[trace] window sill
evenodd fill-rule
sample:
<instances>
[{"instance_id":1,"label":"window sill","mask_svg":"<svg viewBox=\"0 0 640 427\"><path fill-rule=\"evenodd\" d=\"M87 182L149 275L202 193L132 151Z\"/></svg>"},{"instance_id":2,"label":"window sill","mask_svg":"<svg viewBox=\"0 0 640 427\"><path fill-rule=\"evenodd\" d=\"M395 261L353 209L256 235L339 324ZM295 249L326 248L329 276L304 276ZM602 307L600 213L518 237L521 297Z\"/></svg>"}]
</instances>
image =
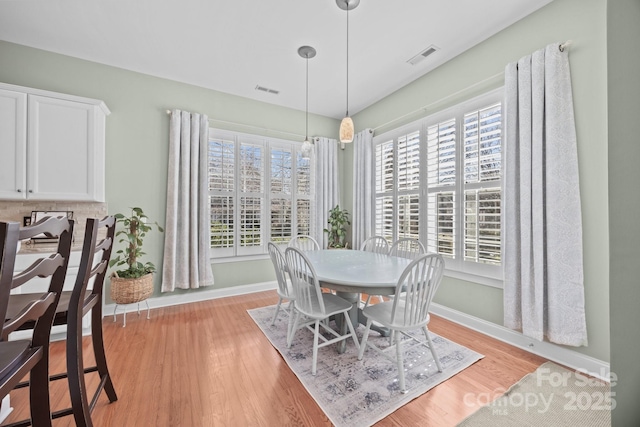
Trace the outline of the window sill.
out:
<instances>
[{"instance_id":1,"label":"window sill","mask_svg":"<svg viewBox=\"0 0 640 427\"><path fill-rule=\"evenodd\" d=\"M212 257L210 258L211 264L218 264L238 262L256 261L265 259L269 259L269 254L260 254L258 255L246 255L242 256L220 257L216 258Z\"/></svg>"},{"instance_id":2,"label":"window sill","mask_svg":"<svg viewBox=\"0 0 640 427\"><path fill-rule=\"evenodd\" d=\"M484 276L476 275L468 273L458 271L450 270L445 269L444 276L479 284L502 289L503 287L503 280Z\"/></svg>"}]
</instances>

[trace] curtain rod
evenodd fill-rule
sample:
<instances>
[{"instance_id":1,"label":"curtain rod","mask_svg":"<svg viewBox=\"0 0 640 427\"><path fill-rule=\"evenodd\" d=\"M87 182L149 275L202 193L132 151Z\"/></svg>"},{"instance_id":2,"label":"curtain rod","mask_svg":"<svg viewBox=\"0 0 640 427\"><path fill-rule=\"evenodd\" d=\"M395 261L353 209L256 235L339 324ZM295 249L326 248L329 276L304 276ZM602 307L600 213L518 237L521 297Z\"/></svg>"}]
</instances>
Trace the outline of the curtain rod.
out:
<instances>
[{"instance_id":1,"label":"curtain rod","mask_svg":"<svg viewBox=\"0 0 640 427\"><path fill-rule=\"evenodd\" d=\"M299 134L271 129L240 123L228 121L212 118L208 118L208 122L216 122L221 123L253 129L258 130L269 132L273 132L285 135L289 135L304 138L305 136ZM171 110L166 110L166 114L171 114Z\"/></svg>"},{"instance_id":2,"label":"curtain rod","mask_svg":"<svg viewBox=\"0 0 640 427\"><path fill-rule=\"evenodd\" d=\"M425 111L429 108L448 99L468 91L473 88L495 79L499 77L503 76L504 72L500 72L487 78L457 91L421 107L389 121L372 129L375 131L387 126L422 111Z\"/></svg>"},{"instance_id":3,"label":"curtain rod","mask_svg":"<svg viewBox=\"0 0 640 427\"><path fill-rule=\"evenodd\" d=\"M373 132L381 128L385 127L398 121L422 111L425 111L429 108L450 98L465 92L477 86L481 85L504 75L504 72L500 72L485 79L464 88L446 96L430 103L419 108L387 122L374 128L373 127ZM559 50L562 52L572 44L572 40L567 40L567 41L559 45Z\"/></svg>"}]
</instances>

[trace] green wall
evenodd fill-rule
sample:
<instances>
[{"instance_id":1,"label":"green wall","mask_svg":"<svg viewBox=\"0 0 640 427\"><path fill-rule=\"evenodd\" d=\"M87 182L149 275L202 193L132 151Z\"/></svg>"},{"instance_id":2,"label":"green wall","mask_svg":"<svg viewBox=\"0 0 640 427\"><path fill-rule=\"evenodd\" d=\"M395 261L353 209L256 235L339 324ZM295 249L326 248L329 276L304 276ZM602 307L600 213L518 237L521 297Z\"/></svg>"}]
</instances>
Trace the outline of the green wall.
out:
<instances>
[{"instance_id":1,"label":"green wall","mask_svg":"<svg viewBox=\"0 0 640 427\"><path fill-rule=\"evenodd\" d=\"M408 117L376 130L377 134L425 116L491 89L504 85L503 72L505 65L546 46L550 43L572 40L573 44L569 48L577 132L581 191L583 211L585 283L587 322L589 346L575 349L580 352L604 361L609 361L609 268L607 255L609 244L607 202L607 123L606 2L599 0L556 0L543 8L520 21L354 116L354 121L358 129L379 127L398 117ZM502 290L446 277L436 296L435 302L497 324L503 324ZM351 199L351 183L345 185Z\"/></svg>"},{"instance_id":2,"label":"green wall","mask_svg":"<svg viewBox=\"0 0 640 427\"><path fill-rule=\"evenodd\" d=\"M222 128L283 138L296 138L282 132L305 135L305 113L202 88L1 41L0 42L0 82L65 93L104 100L111 111L106 123L106 196L109 213L125 212L130 206L142 206L150 218L164 224L166 200L166 174L168 158L168 117L166 110L175 108L202 113L218 120L249 125L270 130L262 131L250 128L212 123ZM275 277L270 261L266 258L257 261L214 263L215 288L273 281ZM309 134L336 138L339 125L337 120L309 114ZM148 235L144 245L149 259L159 267L162 263L163 236L157 233ZM156 275L155 296L160 296L160 275ZM302 75L293 77L304 79Z\"/></svg>"},{"instance_id":3,"label":"green wall","mask_svg":"<svg viewBox=\"0 0 640 427\"><path fill-rule=\"evenodd\" d=\"M637 189L640 182L640 169L637 164L640 157L640 122L637 117L640 112L640 51L636 45L640 40L640 0L609 0L607 13L608 63L609 177L610 253L611 371L617 375L618 383L613 389L616 394L617 407L612 414L612 426L637 426L640 419L640 406L637 401L640 394L640 318L638 307L640 300L640 264L637 258L638 249L640 200Z\"/></svg>"}]
</instances>

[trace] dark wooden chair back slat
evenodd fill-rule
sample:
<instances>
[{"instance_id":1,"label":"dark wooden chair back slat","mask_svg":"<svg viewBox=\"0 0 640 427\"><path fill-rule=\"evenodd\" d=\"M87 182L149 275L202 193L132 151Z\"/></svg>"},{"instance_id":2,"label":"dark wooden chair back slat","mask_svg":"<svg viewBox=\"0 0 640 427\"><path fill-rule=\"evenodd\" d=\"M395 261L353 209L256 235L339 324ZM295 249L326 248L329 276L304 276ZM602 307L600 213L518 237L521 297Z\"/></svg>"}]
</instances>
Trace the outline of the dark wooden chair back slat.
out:
<instances>
[{"instance_id":1,"label":"dark wooden chair back slat","mask_svg":"<svg viewBox=\"0 0 640 427\"><path fill-rule=\"evenodd\" d=\"M43 316L48 308L55 302L56 294L51 292L47 292L41 296L41 298L32 301L19 312L16 316L9 320L5 321L4 326L3 324L1 339L7 342L9 334L19 329L23 325L28 322L36 322Z\"/></svg>"},{"instance_id":2,"label":"dark wooden chair back slat","mask_svg":"<svg viewBox=\"0 0 640 427\"><path fill-rule=\"evenodd\" d=\"M19 287L36 277L44 278L52 276L59 267L65 264L65 258L58 254L49 256L48 258L41 258L21 272L14 275L12 283L12 289Z\"/></svg>"}]
</instances>

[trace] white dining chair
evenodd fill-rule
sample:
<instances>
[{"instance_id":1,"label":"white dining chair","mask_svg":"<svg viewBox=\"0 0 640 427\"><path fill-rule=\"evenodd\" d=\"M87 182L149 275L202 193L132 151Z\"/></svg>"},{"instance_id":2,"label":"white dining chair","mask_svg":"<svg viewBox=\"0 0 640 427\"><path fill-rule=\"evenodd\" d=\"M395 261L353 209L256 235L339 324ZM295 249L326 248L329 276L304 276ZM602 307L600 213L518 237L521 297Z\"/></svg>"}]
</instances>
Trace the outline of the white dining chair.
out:
<instances>
[{"instance_id":1,"label":"white dining chair","mask_svg":"<svg viewBox=\"0 0 640 427\"><path fill-rule=\"evenodd\" d=\"M319 250L320 248L318 243L313 237L306 235L299 235L292 238L287 246L299 249L303 251L314 250Z\"/></svg>"},{"instance_id":2,"label":"white dining chair","mask_svg":"<svg viewBox=\"0 0 640 427\"><path fill-rule=\"evenodd\" d=\"M427 252L424 246L418 239L412 238L400 238L393 242L389 250L389 255L405 258L411 259L415 259Z\"/></svg>"},{"instance_id":3,"label":"white dining chair","mask_svg":"<svg viewBox=\"0 0 640 427\"><path fill-rule=\"evenodd\" d=\"M346 339L351 338L359 350L359 344L348 312L352 307L351 303L336 295L322 292L316 273L312 265L303 252L296 248L287 248L284 252L295 295L294 304L294 321L288 338L287 347L291 347L294 336L298 329L305 328L313 332L312 376L316 374L318 349ZM337 317L341 315L344 317L349 332L342 335L329 326L328 319L333 316ZM319 331L321 326L330 335L329 339Z\"/></svg>"},{"instance_id":4,"label":"white dining chair","mask_svg":"<svg viewBox=\"0 0 640 427\"><path fill-rule=\"evenodd\" d=\"M389 244L387 239L382 236L372 236L363 241L361 246L361 250L370 252L386 254L389 252Z\"/></svg>"},{"instance_id":5,"label":"white dining chair","mask_svg":"<svg viewBox=\"0 0 640 427\"><path fill-rule=\"evenodd\" d=\"M288 278L285 256L275 243L269 242L268 247L269 254L274 268L278 285L277 291L278 297L278 302L270 324L273 326L281 308L288 314L287 334L287 338L289 338L292 323L294 306L293 301L295 298L293 289ZM288 301L287 308L283 308L282 305L284 301Z\"/></svg>"},{"instance_id":6,"label":"white dining chair","mask_svg":"<svg viewBox=\"0 0 640 427\"><path fill-rule=\"evenodd\" d=\"M382 236L372 236L363 241L361 246L361 250L369 252L384 254L389 254L389 244L386 238ZM374 296L378 298L379 302L383 302L384 298L380 295L367 295L367 299L365 303L365 307L369 305L372 297Z\"/></svg>"},{"instance_id":7,"label":"white dining chair","mask_svg":"<svg viewBox=\"0 0 640 427\"><path fill-rule=\"evenodd\" d=\"M387 352L395 349L395 360L397 364L400 388L402 393L406 393L402 347L402 342L406 337L419 342L429 348L439 373L443 371L435 349L432 343L427 326L430 320L429 309L432 299L440 284L444 267L444 260L440 254L426 254L411 262L405 269L398 281L396 287L396 296L393 300L369 306L363 309L362 313L368 319L358 354L358 359L362 360L367 345L389 359L394 360ZM395 343L387 347L384 351L367 340L373 321L392 331ZM427 342L421 342L406 332L421 329Z\"/></svg>"},{"instance_id":8,"label":"white dining chair","mask_svg":"<svg viewBox=\"0 0 640 427\"><path fill-rule=\"evenodd\" d=\"M400 257L408 259L415 259L427 252L424 246L418 239L412 238L399 238L391 245L389 251L389 255L394 256Z\"/></svg>"}]
</instances>

